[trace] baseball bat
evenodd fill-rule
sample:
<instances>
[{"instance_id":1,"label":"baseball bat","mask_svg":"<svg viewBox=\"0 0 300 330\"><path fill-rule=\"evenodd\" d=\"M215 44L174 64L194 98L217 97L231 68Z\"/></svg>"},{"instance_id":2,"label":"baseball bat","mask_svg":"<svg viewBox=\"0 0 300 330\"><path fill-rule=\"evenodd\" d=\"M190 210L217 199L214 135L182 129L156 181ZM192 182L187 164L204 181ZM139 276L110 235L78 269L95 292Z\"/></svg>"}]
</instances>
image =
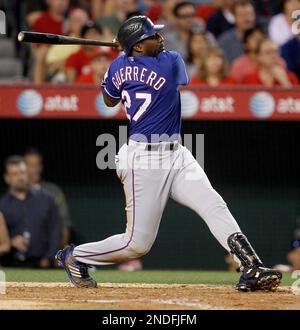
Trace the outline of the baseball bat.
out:
<instances>
[{"instance_id":1,"label":"baseball bat","mask_svg":"<svg viewBox=\"0 0 300 330\"><path fill-rule=\"evenodd\" d=\"M71 37L57 34L44 33L21 31L18 35L18 41L21 42L38 43L42 44L61 45L86 45L103 46L119 48L119 42L112 42L96 40L79 38L75 37Z\"/></svg>"}]
</instances>

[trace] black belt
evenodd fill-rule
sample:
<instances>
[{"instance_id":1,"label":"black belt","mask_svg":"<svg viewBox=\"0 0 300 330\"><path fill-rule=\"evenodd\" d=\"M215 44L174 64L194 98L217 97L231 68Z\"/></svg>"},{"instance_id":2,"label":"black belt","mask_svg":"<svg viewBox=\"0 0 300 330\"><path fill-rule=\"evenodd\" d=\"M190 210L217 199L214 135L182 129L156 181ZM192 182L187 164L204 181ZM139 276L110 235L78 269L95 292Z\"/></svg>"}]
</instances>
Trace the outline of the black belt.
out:
<instances>
[{"instance_id":1,"label":"black belt","mask_svg":"<svg viewBox=\"0 0 300 330\"><path fill-rule=\"evenodd\" d=\"M169 143L164 145L157 143L159 144L147 144L145 148L146 151L157 151L161 148L164 147L164 151L172 151L177 149L178 145L178 143L170 142L172 143Z\"/></svg>"}]
</instances>

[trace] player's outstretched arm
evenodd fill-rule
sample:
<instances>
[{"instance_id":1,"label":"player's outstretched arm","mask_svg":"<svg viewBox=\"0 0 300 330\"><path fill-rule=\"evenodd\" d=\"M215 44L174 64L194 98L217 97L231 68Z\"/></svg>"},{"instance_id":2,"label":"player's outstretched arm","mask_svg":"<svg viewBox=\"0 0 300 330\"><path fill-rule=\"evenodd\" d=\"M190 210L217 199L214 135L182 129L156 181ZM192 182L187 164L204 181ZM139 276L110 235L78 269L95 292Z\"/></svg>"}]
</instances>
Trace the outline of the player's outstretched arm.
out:
<instances>
[{"instance_id":1,"label":"player's outstretched arm","mask_svg":"<svg viewBox=\"0 0 300 330\"><path fill-rule=\"evenodd\" d=\"M119 103L120 101L120 99L112 98L108 95L105 93L103 93L104 99L105 104L109 107L113 107Z\"/></svg>"}]
</instances>

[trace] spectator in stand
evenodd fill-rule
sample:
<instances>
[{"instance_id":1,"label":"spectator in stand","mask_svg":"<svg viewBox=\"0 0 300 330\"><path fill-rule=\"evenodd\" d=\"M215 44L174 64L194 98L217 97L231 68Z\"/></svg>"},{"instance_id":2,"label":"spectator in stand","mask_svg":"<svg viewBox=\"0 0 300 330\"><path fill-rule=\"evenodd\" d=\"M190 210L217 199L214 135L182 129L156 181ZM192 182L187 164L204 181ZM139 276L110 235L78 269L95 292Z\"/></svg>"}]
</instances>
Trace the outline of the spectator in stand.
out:
<instances>
[{"instance_id":1,"label":"spectator in stand","mask_svg":"<svg viewBox=\"0 0 300 330\"><path fill-rule=\"evenodd\" d=\"M188 1L183 1L185 2L180 2L175 6L173 11L175 18L175 26L173 26L172 30L168 31L167 37L165 40L165 44L167 49L178 51L185 60L187 59L188 55L188 43L190 36L191 30L196 29L205 29L202 21L195 17L195 7L193 3Z\"/></svg>"},{"instance_id":2,"label":"spectator in stand","mask_svg":"<svg viewBox=\"0 0 300 330\"><path fill-rule=\"evenodd\" d=\"M222 0L212 0L211 2L207 3L202 3L197 7L196 12L196 16L200 18L206 22L208 21L208 19L220 9L222 5Z\"/></svg>"},{"instance_id":3,"label":"spectator in stand","mask_svg":"<svg viewBox=\"0 0 300 330\"><path fill-rule=\"evenodd\" d=\"M300 0L283 0L283 7L282 12L272 17L270 21L268 31L269 29L269 35L273 42L280 46L281 46L294 37L292 30L292 26L293 22L292 13L297 10L300 10Z\"/></svg>"},{"instance_id":4,"label":"spectator in stand","mask_svg":"<svg viewBox=\"0 0 300 330\"><path fill-rule=\"evenodd\" d=\"M116 0L84 0L88 3L91 10L91 15L93 20L96 20L101 17L106 16L112 15L114 13L117 3L116 5Z\"/></svg>"},{"instance_id":5,"label":"spectator in stand","mask_svg":"<svg viewBox=\"0 0 300 330\"><path fill-rule=\"evenodd\" d=\"M173 11L176 4L180 2L180 0L165 0L161 3L156 3L151 6L148 10L147 14L146 14L153 22L157 22L167 24L166 28L175 24L175 19Z\"/></svg>"},{"instance_id":6,"label":"spectator in stand","mask_svg":"<svg viewBox=\"0 0 300 330\"><path fill-rule=\"evenodd\" d=\"M65 13L67 12L69 5L69 0L47 0L48 10L39 16L35 21L32 27L32 31L40 32L58 34L64 34ZM46 78L46 68L45 61L49 46L45 45L33 45L32 49L33 53L34 62L33 67L33 79L34 83L43 83Z\"/></svg>"},{"instance_id":7,"label":"spectator in stand","mask_svg":"<svg viewBox=\"0 0 300 330\"><path fill-rule=\"evenodd\" d=\"M46 0L42 0L38 1L34 0L27 0L25 12L26 17L25 19L27 24L29 28L32 28L37 19L41 17L47 9L47 7Z\"/></svg>"},{"instance_id":8,"label":"spectator in stand","mask_svg":"<svg viewBox=\"0 0 300 330\"><path fill-rule=\"evenodd\" d=\"M26 150L24 157L26 163L28 175L29 182L31 189L39 191L41 190L45 192L50 195L54 202L57 208L59 215L61 223L62 233L62 246L68 245L72 226L69 209L66 199L65 195L61 187L54 183L47 181L43 180L42 176L43 176L44 165L43 164L43 156L36 148L30 148Z\"/></svg>"},{"instance_id":9,"label":"spectator in stand","mask_svg":"<svg viewBox=\"0 0 300 330\"><path fill-rule=\"evenodd\" d=\"M281 47L281 54L284 59L286 62L288 69L289 70L293 72L297 75L298 79L300 79L300 34L297 35L297 36L290 40L285 44Z\"/></svg>"},{"instance_id":10,"label":"spectator in stand","mask_svg":"<svg viewBox=\"0 0 300 330\"><path fill-rule=\"evenodd\" d=\"M8 232L4 218L2 213L0 211L0 257L6 254L10 251L11 247L11 245Z\"/></svg>"},{"instance_id":11,"label":"spectator in stand","mask_svg":"<svg viewBox=\"0 0 300 330\"><path fill-rule=\"evenodd\" d=\"M270 87L278 86L287 87L291 87L298 84L298 80L296 75L292 72L288 71L279 64L280 56L278 47L270 38L265 38L259 42L256 52L257 62L257 67L254 72L248 75L244 78L243 83L249 85L256 85Z\"/></svg>"},{"instance_id":12,"label":"spectator in stand","mask_svg":"<svg viewBox=\"0 0 300 330\"><path fill-rule=\"evenodd\" d=\"M76 52L80 49L80 45L54 45L50 46L46 56L47 74L47 80L54 82L66 82L65 66L65 62L68 57L72 54ZM84 10L80 8L75 8L70 11L68 20L67 29L67 35L74 37L80 37L81 29L89 20L88 13Z\"/></svg>"},{"instance_id":13,"label":"spectator in stand","mask_svg":"<svg viewBox=\"0 0 300 330\"><path fill-rule=\"evenodd\" d=\"M49 268L52 264L55 254L60 246L60 221L57 209L52 198L46 193L41 190L31 190L29 187L27 168L23 157L17 156L11 156L5 161L4 168L4 179L9 188L8 192L0 199L0 210L3 214L10 238L12 249L3 262L4 266Z\"/></svg>"},{"instance_id":14,"label":"spectator in stand","mask_svg":"<svg viewBox=\"0 0 300 330\"><path fill-rule=\"evenodd\" d=\"M221 34L234 27L235 22L235 18L232 11L233 7L234 4L236 0L221 0L220 3L220 9L215 12L207 21L207 30L212 33L215 37L216 38L218 38Z\"/></svg>"},{"instance_id":15,"label":"spectator in stand","mask_svg":"<svg viewBox=\"0 0 300 330\"><path fill-rule=\"evenodd\" d=\"M99 25L103 27L105 36L111 39L117 35L118 30L121 25L127 18L129 14L138 11L137 6L137 0L114 0L112 3L113 7L112 8L113 11L110 14L97 18L96 21Z\"/></svg>"},{"instance_id":16,"label":"spectator in stand","mask_svg":"<svg viewBox=\"0 0 300 330\"><path fill-rule=\"evenodd\" d=\"M32 28L33 31L39 32L59 34L63 34L64 30L65 19L65 15L69 7L69 0L47 0L47 11L40 15L33 25Z\"/></svg>"},{"instance_id":17,"label":"spectator in stand","mask_svg":"<svg viewBox=\"0 0 300 330\"><path fill-rule=\"evenodd\" d=\"M231 70L230 72L232 77L239 83L243 81L246 76L254 72L257 66L256 59L256 52L258 44L262 39L266 37L263 31L260 27L256 27L245 32L243 40L245 54L241 56L234 60L231 66Z\"/></svg>"},{"instance_id":18,"label":"spectator in stand","mask_svg":"<svg viewBox=\"0 0 300 330\"><path fill-rule=\"evenodd\" d=\"M91 18L94 20L98 19L97 18L102 16L105 15L105 3L108 1L98 0L90 0L90 6Z\"/></svg>"},{"instance_id":19,"label":"spectator in stand","mask_svg":"<svg viewBox=\"0 0 300 330\"><path fill-rule=\"evenodd\" d=\"M223 50L227 59L230 63L238 57L244 54L244 50L243 39L246 31L252 28L256 25L256 17L255 10L251 1L249 0L237 0L233 7L233 11L235 18L235 27L225 32L219 37L218 41L220 46Z\"/></svg>"},{"instance_id":20,"label":"spectator in stand","mask_svg":"<svg viewBox=\"0 0 300 330\"><path fill-rule=\"evenodd\" d=\"M213 46L216 45L216 41L212 34L209 33L202 30L193 30L190 34L188 45L188 55L186 63L187 72L190 78L197 74L198 69L202 63L206 56L208 49Z\"/></svg>"},{"instance_id":21,"label":"spectator in stand","mask_svg":"<svg viewBox=\"0 0 300 330\"><path fill-rule=\"evenodd\" d=\"M91 61L91 72L86 74L81 74L76 81L76 83L87 84L99 85L102 81L107 70L112 61L112 58L111 53L108 49L103 47L98 49Z\"/></svg>"},{"instance_id":22,"label":"spectator in stand","mask_svg":"<svg viewBox=\"0 0 300 330\"><path fill-rule=\"evenodd\" d=\"M259 42L266 37L264 31L259 27L255 27L255 28L248 30L245 34L243 39L245 54L239 57L232 63L231 68L231 75L238 83L242 83L245 77L256 71L257 65L257 59L256 52ZM278 64L284 68L286 68L286 63L283 58L279 57L278 60Z\"/></svg>"},{"instance_id":23,"label":"spectator in stand","mask_svg":"<svg viewBox=\"0 0 300 330\"><path fill-rule=\"evenodd\" d=\"M87 11L81 8L77 7L70 10L66 26L67 35L68 35L72 37L80 37L82 28L88 21L89 20L89 16Z\"/></svg>"},{"instance_id":24,"label":"spectator in stand","mask_svg":"<svg viewBox=\"0 0 300 330\"><path fill-rule=\"evenodd\" d=\"M80 47L78 51L70 55L66 60L65 65L67 80L68 83L74 83L78 77L82 74L87 74L91 72L91 60L97 52L97 47L84 45ZM103 40L102 28L98 25L92 21L90 21L84 25L81 31L81 37L88 39Z\"/></svg>"},{"instance_id":25,"label":"spectator in stand","mask_svg":"<svg viewBox=\"0 0 300 330\"><path fill-rule=\"evenodd\" d=\"M232 85L236 83L234 79L228 75L228 63L226 59L222 50L218 47L211 47L208 51L202 64L200 65L198 74L191 79L191 85L203 85L213 87L221 86Z\"/></svg>"}]
</instances>

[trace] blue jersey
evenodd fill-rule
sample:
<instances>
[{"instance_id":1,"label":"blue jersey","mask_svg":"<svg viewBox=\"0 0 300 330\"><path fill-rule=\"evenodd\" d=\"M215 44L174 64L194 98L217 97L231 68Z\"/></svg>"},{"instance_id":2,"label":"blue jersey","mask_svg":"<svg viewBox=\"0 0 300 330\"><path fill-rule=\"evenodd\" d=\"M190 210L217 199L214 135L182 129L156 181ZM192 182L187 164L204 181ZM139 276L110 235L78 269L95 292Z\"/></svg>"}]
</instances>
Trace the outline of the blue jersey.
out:
<instances>
[{"instance_id":1,"label":"blue jersey","mask_svg":"<svg viewBox=\"0 0 300 330\"><path fill-rule=\"evenodd\" d=\"M142 141L141 135L146 138L148 142L153 142L153 135L171 137L180 135L181 119L180 94L178 90L178 86L188 84L188 78L184 63L179 53L172 51L162 51L156 57L144 56L129 57L125 55L122 55L113 61L106 74L102 86L103 91L108 94L111 98L120 99L124 105L125 110L130 123L130 130L129 135L131 139ZM162 140L169 139L161 137Z\"/></svg>"}]
</instances>

